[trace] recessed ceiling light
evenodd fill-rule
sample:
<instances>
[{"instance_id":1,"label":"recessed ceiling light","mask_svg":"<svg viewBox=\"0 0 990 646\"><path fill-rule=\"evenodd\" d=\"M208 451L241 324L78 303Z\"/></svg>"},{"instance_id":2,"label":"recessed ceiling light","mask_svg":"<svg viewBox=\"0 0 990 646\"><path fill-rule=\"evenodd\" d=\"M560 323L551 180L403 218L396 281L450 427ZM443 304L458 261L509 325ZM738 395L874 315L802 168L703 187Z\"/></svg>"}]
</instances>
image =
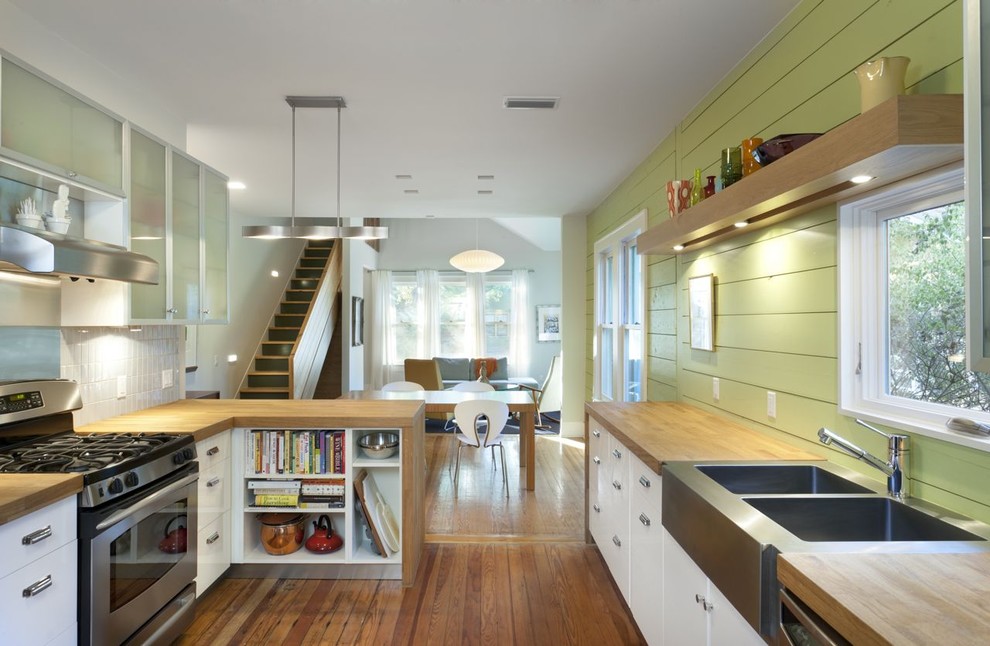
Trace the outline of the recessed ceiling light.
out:
<instances>
[{"instance_id":1,"label":"recessed ceiling light","mask_svg":"<svg viewBox=\"0 0 990 646\"><path fill-rule=\"evenodd\" d=\"M394 179L401 180L410 180L412 179L412 175L408 174L396 174Z\"/></svg>"},{"instance_id":2,"label":"recessed ceiling light","mask_svg":"<svg viewBox=\"0 0 990 646\"><path fill-rule=\"evenodd\" d=\"M279 276L279 271L277 270L271 270L270 275L274 278L278 278Z\"/></svg>"},{"instance_id":3,"label":"recessed ceiling light","mask_svg":"<svg viewBox=\"0 0 990 646\"><path fill-rule=\"evenodd\" d=\"M233 180L228 182L228 189L233 190L242 190L246 189L246 184L240 181L235 181Z\"/></svg>"},{"instance_id":4,"label":"recessed ceiling light","mask_svg":"<svg viewBox=\"0 0 990 646\"><path fill-rule=\"evenodd\" d=\"M478 175L477 178L479 180L485 180L490 181L495 179L495 175Z\"/></svg>"},{"instance_id":5,"label":"recessed ceiling light","mask_svg":"<svg viewBox=\"0 0 990 646\"><path fill-rule=\"evenodd\" d=\"M559 98L555 97L505 97L503 103L504 107L508 109L555 109L558 104Z\"/></svg>"},{"instance_id":6,"label":"recessed ceiling light","mask_svg":"<svg viewBox=\"0 0 990 646\"><path fill-rule=\"evenodd\" d=\"M851 178L850 177L850 181L856 184L862 184L871 181L875 177L867 175L858 175Z\"/></svg>"},{"instance_id":7,"label":"recessed ceiling light","mask_svg":"<svg viewBox=\"0 0 990 646\"><path fill-rule=\"evenodd\" d=\"M494 193L494 191L492 190L479 190L476 192L480 195L490 195Z\"/></svg>"},{"instance_id":8,"label":"recessed ceiling light","mask_svg":"<svg viewBox=\"0 0 990 646\"><path fill-rule=\"evenodd\" d=\"M418 194L420 190L416 189L405 189L403 192L406 194Z\"/></svg>"},{"instance_id":9,"label":"recessed ceiling light","mask_svg":"<svg viewBox=\"0 0 990 646\"><path fill-rule=\"evenodd\" d=\"M680 251L684 249L684 245L680 244L676 244L678 245L674 245L673 250L676 251Z\"/></svg>"}]
</instances>

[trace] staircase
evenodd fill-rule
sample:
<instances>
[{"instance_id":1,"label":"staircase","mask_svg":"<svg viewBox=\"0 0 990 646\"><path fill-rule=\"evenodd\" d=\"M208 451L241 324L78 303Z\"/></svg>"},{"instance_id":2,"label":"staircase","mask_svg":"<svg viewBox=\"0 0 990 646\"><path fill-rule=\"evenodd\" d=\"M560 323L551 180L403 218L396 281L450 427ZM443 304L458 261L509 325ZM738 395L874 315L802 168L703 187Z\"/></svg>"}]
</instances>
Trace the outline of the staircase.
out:
<instances>
[{"instance_id":1,"label":"staircase","mask_svg":"<svg viewBox=\"0 0 990 646\"><path fill-rule=\"evenodd\" d=\"M248 371L238 393L241 399L293 399L299 396L299 385L295 383L301 368L309 371L309 367L295 365L300 343L312 316L314 325L325 323L327 312L322 311L326 298L317 297L330 289L330 304L337 302L336 293L339 288L339 253L333 255L334 245L332 240L311 240L305 247L294 273L255 355L253 370ZM310 363L318 361L320 365L315 368L317 376L324 362L326 346L321 353L305 352ZM336 272L331 265L331 258L336 258ZM336 280L336 285L320 283Z\"/></svg>"}]
</instances>

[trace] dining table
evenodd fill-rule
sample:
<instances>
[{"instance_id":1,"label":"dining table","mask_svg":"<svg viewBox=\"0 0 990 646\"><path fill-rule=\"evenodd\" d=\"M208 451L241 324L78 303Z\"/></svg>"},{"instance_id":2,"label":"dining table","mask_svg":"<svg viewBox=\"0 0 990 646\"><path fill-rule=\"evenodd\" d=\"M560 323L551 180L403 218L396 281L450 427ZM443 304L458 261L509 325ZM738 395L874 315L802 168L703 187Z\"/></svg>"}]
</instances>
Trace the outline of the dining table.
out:
<instances>
[{"instance_id":1,"label":"dining table","mask_svg":"<svg viewBox=\"0 0 990 646\"><path fill-rule=\"evenodd\" d=\"M404 391L354 390L342 395L342 398L370 400L421 400L425 402L425 413L453 413L457 404L464 401L483 399L490 399L507 403L510 413L518 413L520 434L520 475L526 490L535 490L535 418L537 406L529 392L517 390L502 390L481 392L446 390Z\"/></svg>"}]
</instances>

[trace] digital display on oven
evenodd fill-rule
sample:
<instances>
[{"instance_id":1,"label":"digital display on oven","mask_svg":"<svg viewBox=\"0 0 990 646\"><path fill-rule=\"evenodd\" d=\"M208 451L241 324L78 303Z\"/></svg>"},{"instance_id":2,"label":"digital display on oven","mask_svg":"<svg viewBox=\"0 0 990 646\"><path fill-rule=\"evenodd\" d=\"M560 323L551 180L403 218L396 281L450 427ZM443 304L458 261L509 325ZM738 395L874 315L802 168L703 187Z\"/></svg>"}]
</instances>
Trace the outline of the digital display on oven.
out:
<instances>
[{"instance_id":1,"label":"digital display on oven","mask_svg":"<svg viewBox=\"0 0 990 646\"><path fill-rule=\"evenodd\" d=\"M44 404L40 391L30 391L0 396L0 413L12 413L42 407Z\"/></svg>"}]
</instances>

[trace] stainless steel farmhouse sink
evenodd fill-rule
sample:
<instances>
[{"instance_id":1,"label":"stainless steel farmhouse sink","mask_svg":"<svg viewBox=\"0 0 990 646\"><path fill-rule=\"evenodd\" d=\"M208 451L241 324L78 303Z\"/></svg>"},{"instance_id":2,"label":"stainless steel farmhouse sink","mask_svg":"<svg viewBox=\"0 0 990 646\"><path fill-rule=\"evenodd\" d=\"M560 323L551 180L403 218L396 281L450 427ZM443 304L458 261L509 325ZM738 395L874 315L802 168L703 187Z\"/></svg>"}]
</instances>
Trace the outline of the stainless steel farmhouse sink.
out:
<instances>
[{"instance_id":1,"label":"stainless steel farmhouse sink","mask_svg":"<svg viewBox=\"0 0 990 646\"><path fill-rule=\"evenodd\" d=\"M888 498L874 497L770 497L745 499L748 504L803 541L814 542L835 541L839 542L944 541L981 541L985 539L925 512Z\"/></svg>"},{"instance_id":2,"label":"stainless steel farmhouse sink","mask_svg":"<svg viewBox=\"0 0 990 646\"><path fill-rule=\"evenodd\" d=\"M663 464L662 524L741 614L765 638L774 640L779 617L776 564L778 554L792 552L839 552L902 553L990 551L990 526L913 498L897 501L885 495L885 485L828 462L761 461L748 463L730 462L672 462Z\"/></svg>"},{"instance_id":3,"label":"stainless steel farmhouse sink","mask_svg":"<svg viewBox=\"0 0 990 646\"><path fill-rule=\"evenodd\" d=\"M733 464L701 465L696 468L734 494L780 494L875 493L871 489L856 483L820 466L811 464Z\"/></svg>"}]
</instances>

